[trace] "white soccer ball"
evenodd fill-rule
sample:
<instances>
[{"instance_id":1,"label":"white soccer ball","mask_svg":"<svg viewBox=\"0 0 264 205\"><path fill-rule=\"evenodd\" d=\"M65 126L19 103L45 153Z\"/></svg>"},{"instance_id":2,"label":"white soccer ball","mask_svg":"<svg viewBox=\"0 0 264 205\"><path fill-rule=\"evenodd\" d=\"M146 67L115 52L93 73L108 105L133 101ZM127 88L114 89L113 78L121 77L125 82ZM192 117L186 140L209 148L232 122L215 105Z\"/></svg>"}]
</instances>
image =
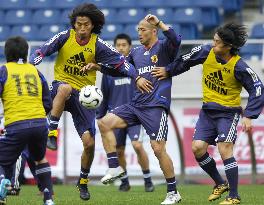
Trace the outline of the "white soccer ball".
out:
<instances>
[{"instance_id":1,"label":"white soccer ball","mask_svg":"<svg viewBox=\"0 0 264 205\"><path fill-rule=\"evenodd\" d=\"M79 101L82 105L88 109L95 109L99 107L103 99L103 94L102 92L97 86L93 85L88 85L82 88L81 89L79 95Z\"/></svg>"}]
</instances>

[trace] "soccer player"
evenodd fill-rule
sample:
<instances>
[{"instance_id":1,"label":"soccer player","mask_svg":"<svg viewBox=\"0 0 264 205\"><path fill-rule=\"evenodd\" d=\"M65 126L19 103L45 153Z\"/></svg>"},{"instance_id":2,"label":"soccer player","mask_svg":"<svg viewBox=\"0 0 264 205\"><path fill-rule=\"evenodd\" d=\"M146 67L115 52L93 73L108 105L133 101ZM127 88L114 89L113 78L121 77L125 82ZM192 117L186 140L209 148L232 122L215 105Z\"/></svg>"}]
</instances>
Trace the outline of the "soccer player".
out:
<instances>
[{"instance_id":1,"label":"soccer player","mask_svg":"<svg viewBox=\"0 0 264 205\"><path fill-rule=\"evenodd\" d=\"M121 166L125 171L125 175L121 179L121 184L119 188L120 191L130 191L130 186L127 174L126 167L125 151L126 139L127 135L130 139L133 147L137 155L138 161L142 169L143 174L145 183L145 191L150 192L154 191L154 187L151 179L149 167L149 162L148 157L141 142L140 142L139 138L144 131L141 125L134 125L136 126L129 127L125 129L116 129L114 130L117 143L116 145L118 157L119 162ZM97 119L102 118L109 111L121 105L131 102L134 92L136 88L135 82L130 78L126 77L114 77L107 75L103 75L102 80L101 89L103 93L104 98L102 103L97 113ZM116 36L114 40L114 44L116 48L119 52L125 56L127 56L131 49L131 39L129 35L122 33Z\"/></svg>"},{"instance_id":2,"label":"soccer player","mask_svg":"<svg viewBox=\"0 0 264 205\"><path fill-rule=\"evenodd\" d=\"M80 89L87 85L94 85L96 78L96 70L114 75L120 75L129 76L135 79L138 75L134 67L125 62L124 57L105 41L98 37L105 22L104 15L94 4L83 3L75 7L69 17L71 23L72 29L66 30L59 33L50 39L34 52L29 61L35 65L40 63L44 57L52 54L58 52L54 68L55 76L55 80L52 82L51 93L53 100L53 106L49 116L49 134L47 146L50 149L57 150L57 138L58 134L57 129L59 121L63 111L67 111L72 114L74 125L83 143L83 152L81 158L81 167L80 176L77 185L80 191L80 198L84 200L90 200L90 195L87 186L90 169L94 156L95 116L95 110L91 110L87 109L80 104L78 99ZM136 85L143 90L150 91L151 82L145 79L140 80ZM100 66L94 63L100 63ZM84 68L89 70L81 70Z\"/></svg>"},{"instance_id":3,"label":"soccer player","mask_svg":"<svg viewBox=\"0 0 264 205\"><path fill-rule=\"evenodd\" d=\"M117 178L117 174L123 169L119 165L116 150L116 141L113 130L117 128L123 128L130 127L134 125L142 124L150 138L150 142L155 155L159 161L160 166L166 179L167 185L167 194L165 200L160 204L173 204L178 202L182 199L176 188L176 183L174 169L172 161L165 149L168 129L167 119L171 100L171 78L160 81L151 75L151 70L156 66L166 65L172 62L176 56L181 42L181 37L175 33L173 29L167 26L154 15L149 14L138 23L138 30L139 40L142 45L132 50L127 59L135 66L139 75L138 80L143 77L152 82L153 88L151 92L147 93L143 93L137 90L131 102L127 104L119 106L98 121L99 128L103 139L104 147L106 151L108 160L109 168L105 176L101 179L102 183L107 184L113 181ZM162 30L165 36L165 40L158 40L158 29Z\"/></svg>"},{"instance_id":4,"label":"soccer player","mask_svg":"<svg viewBox=\"0 0 264 205\"><path fill-rule=\"evenodd\" d=\"M229 190L229 194L224 201L219 204L223 205L234 204L240 204L241 200L238 193L238 166L233 154L233 149L237 136L237 132L236 128L239 120L239 116L242 114L242 123L243 131L250 131L252 128L252 119L256 119L262 111L264 104L264 90L263 85L256 73L245 63L238 54L239 50L245 43L247 39L247 34L244 26L233 23L228 23L216 30L213 40L213 45L208 45L198 46L192 49L190 53L183 55L165 68L157 68L152 71L153 75L162 79L180 74L190 69L190 67L200 64L203 64L203 75L202 79L203 91L203 103L196 126L192 145L192 149L196 159L203 170L214 180L215 184L213 191L207 200L212 201L220 198L223 193ZM216 145L216 143L224 164L227 182L221 177L216 167L215 161L207 152L208 145ZM242 113L240 94L243 86L249 94L247 106Z\"/></svg>"},{"instance_id":5,"label":"soccer player","mask_svg":"<svg viewBox=\"0 0 264 205\"><path fill-rule=\"evenodd\" d=\"M44 191L44 205L53 205L52 194L51 167L45 157L48 132L48 128L46 114L51 110L51 98L46 80L42 74L31 64L27 63L28 45L25 39L21 37L11 37L6 41L4 50L7 63L0 67L0 93L3 103L5 119L5 134L1 136L0 141L0 204L6 204L6 198L7 190L11 188L11 184L10 180L13 172L13 166L19 156L27 145L30 153L36 163L36 174Z\"/></svg>"}]
</instances>

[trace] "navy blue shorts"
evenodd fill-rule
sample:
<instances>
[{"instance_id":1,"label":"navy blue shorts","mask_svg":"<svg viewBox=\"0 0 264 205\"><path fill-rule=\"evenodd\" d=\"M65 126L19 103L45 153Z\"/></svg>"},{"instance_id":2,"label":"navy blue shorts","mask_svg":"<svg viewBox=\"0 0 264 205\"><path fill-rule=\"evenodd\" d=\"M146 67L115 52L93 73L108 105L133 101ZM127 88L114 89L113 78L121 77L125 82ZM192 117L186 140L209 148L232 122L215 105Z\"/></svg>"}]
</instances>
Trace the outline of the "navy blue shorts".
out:
<instances>
[{"instance_id":1,"label":"navy blue shorts","mask_svg":"<svg viewBox=\"0 0 264 205\"><path fill-rule=\"evenodd\" d=\"M114 114L125 120L129 127L136 125L142 124L150 138L152 140L160 141L161 140L167 140L168 126L168 115L165 109L161 107L137 107L130 103L129 104L125 104L118 107L111 111Z\"/></svg>"},{"instance_id":2,"label":"navy blue shorts","mask_svg":"<svg viewBox=\"0 0 264 205\"><path fill-rule=\"evenodd\" d=\"M23 121L18 125L13 125L5 127L6 133L0 137L0 166L12 166L25 148L27 147L30 154L34 161L39 161L43 159L45 155L46 151L47 138L48 134L48 125L46 119L41 122L27 121Z\"/></svg>"},{"instance_id":3,"label":"navy blue shorts","mask_svg":"<svg viewBox=\"0 0 264 205\"><path fill-rule=\"evenodd\" d=\"M79 92L75 89L73 88L70 98L66 101L64 111L67 111L71 113L73 119L74 125L80 137L82 137L83 133L88 130L90 133L92 137L94 137L96 132L95 125L95 116L96 112L95 109L88 109L83 106L79 103ZM60 84L66 84L66 83L58 81L53 81L51 87L50 87L52 99L54 99L57 93L57 90Z\"/></svg>"},{"instance_id":4,"label":"navy blue shorts","mask_svg":"<svg viewBox=\"0 0 264 205\"><path fill-rule=\"evenodd\" d=\"M201 109L199 116L199 118L196 124L193 140L201 140L207 142L208 144L215 145L219 142L231 142L235 143L237 136L237 125L239 121L240 115L239 113L233 112L226 112L214 110L205 110Z\"/></svg>"},{"instance_id":5,"label":"navy blue shorts","mask_svg":"<svg viewBox=\"0 0 264 205\"><path fill-rule=\"evenodd\" d=\"M136 125L134 126L129 127L122 129L115 129L114 131L116 139L117 145L118 146L125 146L126 144L126 140L127 136L129 137L131 141L138 141L142 133L142 129L143 129L141 125Z\"/></svg>"}]
</instances>

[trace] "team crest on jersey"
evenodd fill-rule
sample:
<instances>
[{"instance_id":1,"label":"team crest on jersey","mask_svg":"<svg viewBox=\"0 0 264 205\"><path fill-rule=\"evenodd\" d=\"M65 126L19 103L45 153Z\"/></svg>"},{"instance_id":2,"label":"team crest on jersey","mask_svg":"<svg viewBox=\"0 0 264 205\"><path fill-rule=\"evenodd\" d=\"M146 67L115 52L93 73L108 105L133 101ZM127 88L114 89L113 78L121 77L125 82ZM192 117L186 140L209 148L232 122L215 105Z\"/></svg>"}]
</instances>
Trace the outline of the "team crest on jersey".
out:
<instances>
[{"instance_id":1,"label":"team crest on jersey","mask_svg":"<svg viewBox=\"0 0 264 205\"><path fill-rule=\"evenodd\" d=\"M157 63L158 62L158 58L157 55L153 55L152 57L151 55L151 59L152 63Z\"/></svg>"}]
</instances>

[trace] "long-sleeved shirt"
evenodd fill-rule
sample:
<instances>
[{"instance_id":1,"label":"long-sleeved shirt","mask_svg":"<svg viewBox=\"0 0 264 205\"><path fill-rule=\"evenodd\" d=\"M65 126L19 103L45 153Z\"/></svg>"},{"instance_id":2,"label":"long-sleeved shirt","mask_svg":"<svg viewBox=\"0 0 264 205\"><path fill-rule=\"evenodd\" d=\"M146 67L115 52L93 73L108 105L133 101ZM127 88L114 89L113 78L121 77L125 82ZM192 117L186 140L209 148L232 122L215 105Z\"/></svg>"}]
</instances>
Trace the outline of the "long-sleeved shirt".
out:
<instances>
[{"instance_id":1,"label":"long-sleeved shirt","mask_svg":"<svg viewBox=\"0 0 264 205\"><path fill-rule=\"evenodd\" d=\"M214 57L217 63L213 64L210 66L206 66L207 71L204 64L207 60L210 53L212 54L212 45L201 45L193 48L190 53L185 54L176 59L175 61L168 65L165 68L169 75L170 76L175 76L187 71L192 67L199 64L203 64L203 73L207 72L208 74L206 77L204 74L202 84L203 82L203 109L211 109L223 111L242 111L241 107L226 106L219 102L220 99L216 98L212 100L208 101L205 96L206 92L204 90L206 89L216 93L216 96L222 95L223 99L228 93L232 88L234 91L234 86L232 87L229 86L230 82L228 81L226 82L223 76L225 73L230 74L232 72L234 80L230 83L234 83L239 84L245 88L249 95L247 104L243 114L243 116L253 119L257 118L261 112L263 108L264 104L264 89L263 84L255 72L238 56L233 56L233 58L238 58L234 66L233 71L231 71L224 66L222 70L219 70L215 72L211 72L217 64L226 65L229 63L224 61L216 56ZM239 92L241 92L241 90L238 86ZM231 58L229 61L233 60ZM236 100L235 98L232 100Z\"/></svg>"},{"instance_id":2,"label":"long-sleeved shirt","mask_svg":"<svg viewBox=\"0 0 264 205\"><path fill-rule=\"evenodd\" d=\"M97 118L101 118L109 111L121 105L128 103L130 103L134 95L136 88L135 82L131 78L127 77L114 77L107 75L103 75L102 79L101 88L104 97L102 102L100 106L97 111Z\"/></svg>"},{"instance_id":3,"label":"long-sleeved shirt","mask_svg":"<svg viewBox=\"0 0 264 205\"><path fill-rule=\"evenodd\" d=\"M129 76L133 78L137 78L137 74L133 66L125 62L125 57L118 53L117 50L97 36L96 34L91 34L91 37L88 43L84 45L80 45L76 40L76 32L72 29L68 29L70 30L63 31L57 34L46 42L30 56L30 63L36 65L40 63L45 56L48 56L56 52L58 52L54 68L55 80L66 82L70 84L74 88L78 90L82 87L89 84L91 85L95 84L96 76L95 70L82 72L81 70L86 64L91 63L95 63L100 64L102 68L101 72L112 75Z\"/></svg>"},{"instance_id":4,"label":"long-sleeved shirt","mask_svg":"<svg viewBox=\"0 0 264 205\"><path fill-rule=\"evenodd\" d=\"M174 30L171 28L167 31L162 32L166 38L162 40L158 40L150 49L146 49L144 46L140 46L133 49L128 56L127 59L132 65L134 65L139 75L143 77L151 82L154 88L151 93L142 93L138 90L136 90L132 102L135 106L148 107L163 107L168 110L170 106L171 100L171 88L172 82L171 77L160 81L156 78L152 76L151 72L155 66L165 66L172 62L176 57L180 46L181 40L181 36L176 34Z\"/></svg>"},{"instance_id":5,"label":"long-sleeved shirt","mask_svg":"<svg viewBox=\"0 0 264 205\"><path fill-rule=\"evenodd\" d=\"M52 106L52 102L47 82L43 75L32 65L28 63L22 63L10 62L0 67L0 94L3 102L5 121L5 126L18 122L29 120L43 119L43 122L46 122L46 114L50 111Z\"/></svg>"}]
</instances>

